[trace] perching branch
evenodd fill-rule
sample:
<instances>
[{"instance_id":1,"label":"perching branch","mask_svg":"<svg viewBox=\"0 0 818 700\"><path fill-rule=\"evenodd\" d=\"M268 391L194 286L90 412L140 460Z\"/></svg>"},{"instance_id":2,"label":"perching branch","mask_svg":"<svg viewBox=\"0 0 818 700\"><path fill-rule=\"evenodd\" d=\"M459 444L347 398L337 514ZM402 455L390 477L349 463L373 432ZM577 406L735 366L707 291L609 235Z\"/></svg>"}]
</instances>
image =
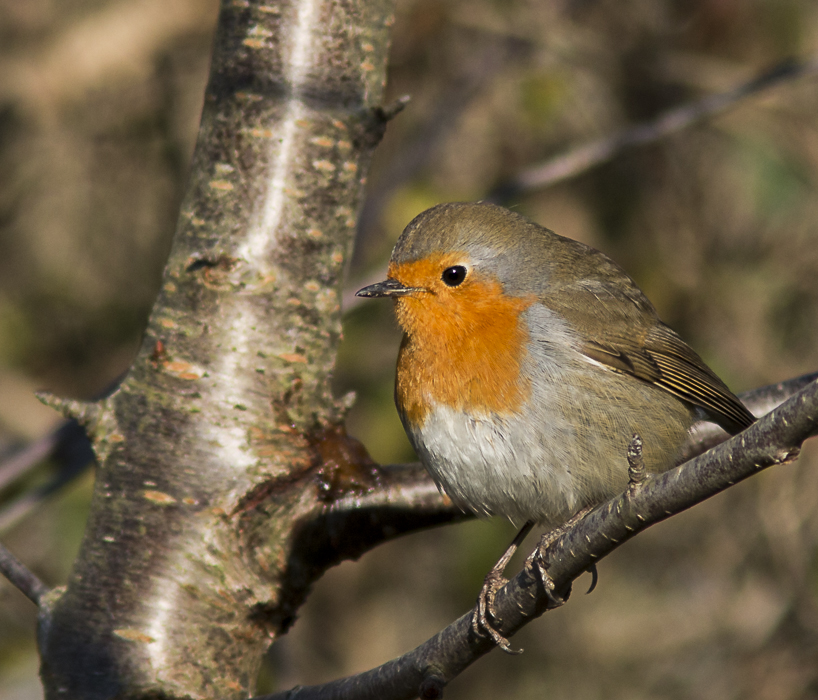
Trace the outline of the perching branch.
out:
<instances>
[{"instance_id":1,"label":"perching branch","mask_svg":"<svg viewBox=\"0 0 818 700\"><path fill-rule=\"evenodd\" d=\"M497 187L485 200L500 204L505 203L528 191L545 188L583 173L590 169L610 160L628 147L650 144L723 112L749 97L766 91L783 83L818 73L818 57L802 62L787 60L747 82L724 93L708 96L698 101L667 111L655 120L637 125L615 134L573 149L544 163L529 167L512 180Z\"/></svg>"},{"instance_id":2,"label":"perching branch","mask_svg":"<svg viewBox=\"0 0 818 700\"><path fill-rule=\"evenodd\" d=\"M524 569L499 592L496 600L498 615L497 630L509 638L526 624L568 597L572 582L594 564L639 532L712 496L770 466L791 461L796 457L804 440L818 433L818 381L813 381L798 393L744 432L698 457L668 472L632 484L626 492L599 507L571 526L544 551L535 551L529 558ZM373 670L319 686L295 688L289 691L256 698L263 700L406 700L431 692L441 694L444 686L477 659L492 650L493 644L471 632L471 611L412 651ZM552 581L554 594L546 595L537 572L538 560Z\"/></svg>"}]
</instances>

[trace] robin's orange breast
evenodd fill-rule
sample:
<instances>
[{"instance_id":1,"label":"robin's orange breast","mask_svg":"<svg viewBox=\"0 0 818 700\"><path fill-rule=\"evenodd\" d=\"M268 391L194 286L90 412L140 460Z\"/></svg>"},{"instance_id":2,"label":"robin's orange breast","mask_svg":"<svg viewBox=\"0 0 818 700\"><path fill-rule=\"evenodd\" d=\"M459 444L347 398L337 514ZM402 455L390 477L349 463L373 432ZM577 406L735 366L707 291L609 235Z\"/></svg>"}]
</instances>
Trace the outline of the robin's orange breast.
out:
<instances>
[{"instance_id":1,"label":"robin's orange breast","mask_svg":"<svg viewBox=\"0 0 818 700\"><path fill-rule=\"evenodd\" d=\"M528 351L529 334L521 315L534 301L534 297L522 298L504 295L501 283L491 279L469 279L450 294L445 287L437 286L433 290L403 297L395 301L398 319L405 332L397 363L396 400L405 422L412 426L422 426L432 405L437 404L476 415L498 414L505 415L518 411L530 395L530 381L520 373ZM426 288L430 279L439 278L439 270L464 259L463 253L449 252L390 267L389 276L408 286Z\"/></svg>"}]
</instances>

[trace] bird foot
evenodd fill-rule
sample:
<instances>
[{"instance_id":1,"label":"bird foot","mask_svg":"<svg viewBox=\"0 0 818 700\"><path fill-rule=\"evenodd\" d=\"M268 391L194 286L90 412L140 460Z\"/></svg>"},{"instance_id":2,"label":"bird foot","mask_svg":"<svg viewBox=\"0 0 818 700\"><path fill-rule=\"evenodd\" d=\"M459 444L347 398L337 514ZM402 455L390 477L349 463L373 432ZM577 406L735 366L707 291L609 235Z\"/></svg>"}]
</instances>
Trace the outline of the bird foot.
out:
<instances>
[{"instance_id":1,"label":"bird foot","mask_svg":"<svg viewBox=\"0 0 818 700\"><path fill-rule=\"evenodd\" d=\"M505 652L514 655L522 653L523 649L512 649L507 638L498 632L491 620L497 620L495 601L497 592L509 582L495 566L486 576L481 590L477 600L477 606L472 616L471 624L473 632L478 636L490 638L497 646Z\"/></svg>"},{"instance_id":2,"label":"bird foot","mask_svg":"<svg viewBox=\"0 0 818 700\"><path fill-rule=\"evenodd\" d=\"M498 620L495 603L497 592L507 584L508 580L503 575L504 571L516 550L534 526L533 521L527 521L517 534L503 555L495 564L486 576L477 601L477 606L472 616L471 624L473 632L478 636L489 638L506 653L513 654L522 653L522 649L514 650L510 646L507 638L501 635L489 619Z\"/></svg>"},{"instance_id":3,"label":"bird foot","mask_svg":"<svg viewBox=\"0 0 818 700\"><path fill-rule=\"evenodd\" d=\"M543 534L539 544L526 561L525 568L530 572L536 572L543 586L545 594L549 601L546 609L553 609L561 606L567 601L571 591L570 584L564 593L556 591L555 583L547 572L546 557L547 549L575 524L593 510L593 507L586 507L573 515L568 521L556 528ZM592 582L589 593L595 588L597 580L596 566L592 571Z\"/></svg>"}]
</instances>

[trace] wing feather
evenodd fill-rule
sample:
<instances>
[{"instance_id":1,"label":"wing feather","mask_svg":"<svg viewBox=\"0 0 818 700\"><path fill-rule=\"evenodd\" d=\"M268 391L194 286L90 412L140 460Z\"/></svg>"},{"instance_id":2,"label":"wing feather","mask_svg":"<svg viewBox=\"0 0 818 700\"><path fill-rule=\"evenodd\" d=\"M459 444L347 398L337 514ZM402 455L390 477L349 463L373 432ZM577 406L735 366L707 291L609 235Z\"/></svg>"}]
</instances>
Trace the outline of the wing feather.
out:
<instances>
[{"instance_id":1,"label":"wing feather","mask_svg":"<svg viewBox=\"0 0 818 700\"><path fill-rule=\"evenodd\" d=\"M707 416L734 434L748 427L754 422L755 418L721 380L704 362L674 331L660 323L649 331L641 344L617 338L606 338L604 342L594 340L585 342L583 353L590 358L612 369L658 386L688 403L703 410Z\"/></svg>"}]
</instances>

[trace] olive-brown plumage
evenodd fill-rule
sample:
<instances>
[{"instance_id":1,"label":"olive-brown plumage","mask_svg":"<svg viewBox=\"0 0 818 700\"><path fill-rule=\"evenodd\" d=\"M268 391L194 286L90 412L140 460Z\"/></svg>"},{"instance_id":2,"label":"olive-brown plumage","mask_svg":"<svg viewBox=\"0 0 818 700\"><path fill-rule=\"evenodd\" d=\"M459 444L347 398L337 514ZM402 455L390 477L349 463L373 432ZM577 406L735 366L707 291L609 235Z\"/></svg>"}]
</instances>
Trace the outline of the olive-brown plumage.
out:
<instances>
[{"instance_id":1,"label":"olive-brown plumage","mask_svg":"<svg viewBox=\"0 0 818 700\"><path fill-rule=\"evenodd\" d=\"M481 515L501 514L516 522L535 521L557 525L585 506L592 505L621 491L627 483L627 447L635 432L643 438L646 467L654 472L672 467L692 421L706 417L733 434L749 426L755 418L685 342L659 319L653 306L627 274L601 252L558 235L513 212L487 203L440 205L420 214L408 225L394 248L386 282L360 290L361 296L392 296L405 336L398 356L396 403L409 438L432 476L456 503Z\"/></svg>"}]
</instances>

